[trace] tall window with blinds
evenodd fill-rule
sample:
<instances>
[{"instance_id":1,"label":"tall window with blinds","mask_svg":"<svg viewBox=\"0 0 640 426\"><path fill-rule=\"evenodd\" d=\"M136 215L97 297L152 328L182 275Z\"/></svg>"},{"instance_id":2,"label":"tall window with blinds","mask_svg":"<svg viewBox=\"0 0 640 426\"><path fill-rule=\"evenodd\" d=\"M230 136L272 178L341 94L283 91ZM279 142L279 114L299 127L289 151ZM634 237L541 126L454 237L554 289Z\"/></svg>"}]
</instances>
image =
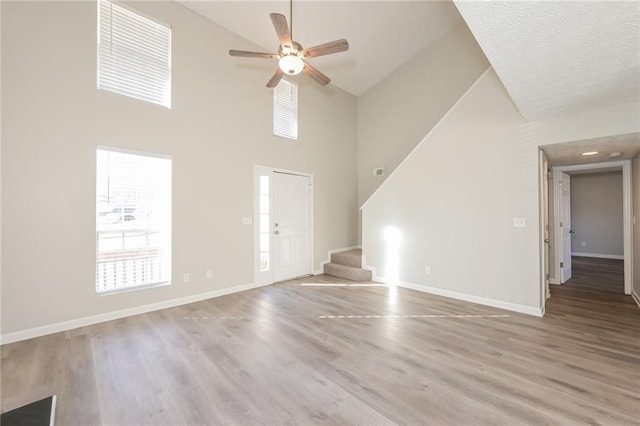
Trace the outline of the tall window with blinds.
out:
<instances>
[{"instance_id":1,"label":"tall window with blinds","mask_svg":"<svg viewBox=\"0 0 640 426\"><path fill-rule=\"evenodd\" d=\"M98 88L171 108L171 28L167 25L145 16L117 3L106 0L98 0Z\"/></svg>"},{"instance_id":2,"label":"tall window with blinds","mask_svg":"<svg viewBox=\"0 0 640 426\"><path fill-rule=\"evenodd\" d=\"M112 292L139 287L159 285L171 281L171 178L172 168L171 159L166 157L128 153L99 147L97 151L96 220L96 289L98 293Z\"/></svg>"},{"instance_id":3,"label":"tall window with blinds","mask_svg":"<svg viewBox=\"0 0 640 426\"><path fill-rule=\"evenodd\" d=\"M298 136L298 88L296 84L283 79L279 83L273 90L273 135L296 140Z\"/></svg>"}]
</instances>

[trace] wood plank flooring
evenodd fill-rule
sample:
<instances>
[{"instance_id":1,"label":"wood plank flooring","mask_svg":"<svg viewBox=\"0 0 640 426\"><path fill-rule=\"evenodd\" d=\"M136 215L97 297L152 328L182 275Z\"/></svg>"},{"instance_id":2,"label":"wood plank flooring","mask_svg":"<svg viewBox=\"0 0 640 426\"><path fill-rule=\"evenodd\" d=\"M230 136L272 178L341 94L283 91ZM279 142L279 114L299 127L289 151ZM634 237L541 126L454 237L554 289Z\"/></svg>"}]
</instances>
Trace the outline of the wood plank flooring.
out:
<instances>
[{"instance_id":1,"label":"wood plank flooring","mask_svg":"<svg viewBox=\"0 0 640 426\"><path fill-rule=\"evenodd\" d=\"M618 264L576 259L572 282L554 287L543 319L407 290L375 286L334 286L343 282L326 276L317 276L2 346L1 351L1 408L3 412L53 393L58 394L57 425L118 425L355 424L378 425L394 424L457 425L594 424L615 425L640 424L640 310L629 297L621 294Z\"/></svg>"}]
</instances>

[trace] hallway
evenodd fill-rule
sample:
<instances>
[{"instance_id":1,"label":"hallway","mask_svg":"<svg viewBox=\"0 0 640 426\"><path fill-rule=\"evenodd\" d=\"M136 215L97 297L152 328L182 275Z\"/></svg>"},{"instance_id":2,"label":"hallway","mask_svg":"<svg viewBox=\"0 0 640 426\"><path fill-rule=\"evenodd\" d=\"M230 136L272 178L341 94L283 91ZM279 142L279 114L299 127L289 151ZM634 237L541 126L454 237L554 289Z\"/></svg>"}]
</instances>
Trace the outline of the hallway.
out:
<instances>
[{"instance_id":1,"label":"hallway","mask_svg":"<svg viewBox=\"0 0 640 426\"><path fill-rule=\"evenodd\" d=\"M545 320L575 321L577 325L590 327L612 329L619 331L624 337L632 337L636 344L640 338L640 309L634 301L631 296L624 294L623 260L580 257L573 256L572 261L573 272L571 279L562 285L551 285L551 296L546 305Z\"/></svg>"}]
</instances>

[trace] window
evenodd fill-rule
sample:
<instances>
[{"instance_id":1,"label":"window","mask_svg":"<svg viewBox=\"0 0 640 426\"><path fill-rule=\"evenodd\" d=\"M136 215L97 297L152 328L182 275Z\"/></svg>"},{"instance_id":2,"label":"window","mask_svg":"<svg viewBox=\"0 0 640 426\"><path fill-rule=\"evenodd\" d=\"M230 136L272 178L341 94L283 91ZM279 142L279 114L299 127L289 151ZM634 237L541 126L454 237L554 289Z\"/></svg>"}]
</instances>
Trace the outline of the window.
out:
<instances>
[{"instance_id":1,"label":"window","mask_svg":"<svg viewBox=\"0 0 640 426\"><path fill-rule=\"evenodd\" d=\"M98 15L98 88L171 108L171 28L164 24L148 18L120 5L107 0L99 0Z\"/></svg>"},{"instance_id":2,"label":"window","mask_svg":"<svg viewBox=\"0 0 640 426\"><path fill-rule=\"evenodd\" d=\"M261 175L259 178L259 230L260 272L269 271L270 267L270 208L269 204L270 198L270 177L267 175Z\"/></svg>"},{"instance_id":3,"label":"window","mask_svg":"<svg viewBox=\"0 0 640 426\"><path fill-rule=\"evenodd\" d=\"M282 79L279 84L273 89L273 135L296 140L298 136L298 88L296 84Z\"/></svg>"},{"instance_id":4,"label":"window","mask_svg":"<svg viewBox=\"0 0 640 426\"><path fill-rule=\"evenodd\" d=\"M98 293L110 292L144 286L149 286L169 282L171 275L171 158L128 153L99 148L97 152L96 207L96 289Z\"/></svg>"}]
</instances>

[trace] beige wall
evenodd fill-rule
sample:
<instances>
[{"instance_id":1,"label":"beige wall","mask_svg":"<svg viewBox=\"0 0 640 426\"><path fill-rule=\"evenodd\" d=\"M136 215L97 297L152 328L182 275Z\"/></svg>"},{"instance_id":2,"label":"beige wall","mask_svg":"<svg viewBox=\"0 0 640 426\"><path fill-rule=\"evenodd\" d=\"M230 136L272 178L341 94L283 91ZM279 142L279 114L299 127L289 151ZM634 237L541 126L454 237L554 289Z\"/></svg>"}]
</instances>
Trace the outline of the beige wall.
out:
<instances>
[{"instance_id":1,"label":"beige wall","mask_svg":"<svg viewBox=\"0 0 640 426\"><path fill-rule=\"evenodd\" d=\"M173 2L138 2L135 7L173 26L173 106L171 110L96 89L96 2L2 2L2 198L2 334L153 303L252 282L252 227L242 225L242 217L252 216L252 165L257 164L314 173L315 194L314 268L318 269L328 250L357 244L357 198L356 177L357 99L332 86L322 88L305 78L299 79L299 141L291 141L272 137L272 92L264 87L275 66L274 62L243 61L227 56L228 48L253 50L257 47ZM173 162L173 285L107 296L95 294L95 150L98 144L171 155ZM191 273L191 282L185 285L178 278L185 272ZM205 280L206 269L213 269L214 280Z\"/></svg>"},{"instance_id":2,"label":"beige wall","mask_svg":"<svg viewBox=\"0 0 640 426\"><path fill-rule=\"evenodd\" d=\"M632 192L634 207L633 211L634 219L633 237L634 241L633 255L634 259L634 274L633 287L632 291L636 294L636 300L640 301L640 153L634 157L632 164L633 174Z\"/></svg>"},{"instance_id":3,"label":"beige wall","mask_svg":"<svg viewBox=\"0 0 640 426\"><path fill-rule=\"evenodd\" d=\"M537 122L524 122L495 73L492 69L474 85L468 93L449 113L439 126L428 135L367 202L362 209L362 231L363 249L367 264L375 268L377 276L393 282L395 274L399 283L418 289L535 314L540 312L541 302L538 163L538 150L540 145L638 131L638 105L630 104L612 106ZM513 218L525 218L526 228L513 228ZM426 266L431 266L431 275L426 274Z\"/></svg>"},{"instance_id":4,"label":"beige wall","mask_svg":"<svg viewBox=\"0 0 640 426\"><path fill-rule=\"evenodd\" d=\"M481 74L489 67L489 63L471 33L463 22L361 96L358 100L358 199L361 206L384 180L425 136ZM385 177L374 177L372 172L375 167L385 167Z\"/></svg>"},{"instance_id":5,"label":"beige wall","mask_svg":"<svg viewBox=\"0 0 640 426\"><path fill-rule=\"evenodd\" d=\"M399 280L433 291L457 293L502 302L533 314L540 305L539 263L537 146L526 146L518 142L520 127L524 121L492 69L481 78L465 97L370 199L363 208L363 243L367 264L375 266L378 276L389 278L393 273L394 259L398 259ZM526 228L513 228L513 217L526 218ZM400 235L396 254L393 241L388 238L392 228ZM522 173L522 167L526 167L533 173ZM426 274L426 266L431 266L431 275Z\"/></svg>"},{"instance_id":6,"label":"beige wall","mask_svg":"<svg viewBox=\"0 0 640 426\"><path fill-rule=\"evenodd\" d=\"M575 174L571 176L571 227L574 232L572 240L572 253L623 257L623 205L622 172L605 173Z\"/></svg>"}]
</instances>

